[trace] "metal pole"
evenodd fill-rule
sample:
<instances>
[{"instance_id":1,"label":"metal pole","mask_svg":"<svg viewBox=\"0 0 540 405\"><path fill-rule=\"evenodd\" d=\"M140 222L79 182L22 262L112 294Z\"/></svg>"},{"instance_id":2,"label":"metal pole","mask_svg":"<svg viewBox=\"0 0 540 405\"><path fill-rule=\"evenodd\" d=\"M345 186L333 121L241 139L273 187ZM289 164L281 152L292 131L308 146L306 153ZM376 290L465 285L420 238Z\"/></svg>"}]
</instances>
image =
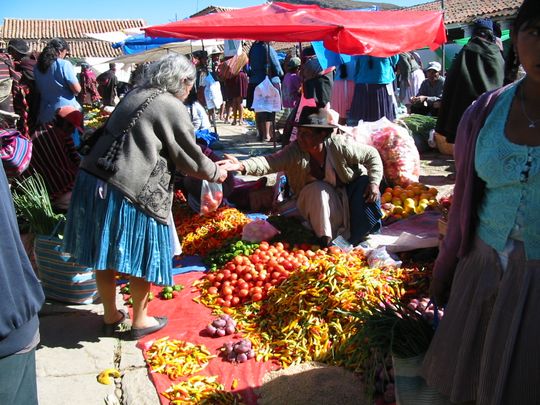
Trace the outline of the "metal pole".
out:
<instances>
[{"instance_id":1,"label":"metal pole","mask_svg":"<svg viewBox=\"0 0 540 405\"><path fill-rule=\"evenodd\" d=\"M446 55L445 45L443 42L442 49L442 73L444 77L446 69L445 65ZM445 0L441 0L441 8L443 12L443 24L444 22L445 4Z\"/></svg>"}]
</instances>

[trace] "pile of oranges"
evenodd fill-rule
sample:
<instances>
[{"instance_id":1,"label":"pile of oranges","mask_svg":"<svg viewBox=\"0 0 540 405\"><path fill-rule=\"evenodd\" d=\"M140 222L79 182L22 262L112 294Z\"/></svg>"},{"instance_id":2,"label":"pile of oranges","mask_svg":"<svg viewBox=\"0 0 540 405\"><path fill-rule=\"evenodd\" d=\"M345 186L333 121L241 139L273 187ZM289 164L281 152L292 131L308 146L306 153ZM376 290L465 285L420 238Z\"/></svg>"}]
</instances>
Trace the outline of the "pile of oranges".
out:
<instances>
[{"instance_id":1,"label":"pile of oranges","mask_svg":"<svg viewBox=\"0 0 540 405\"><path fill-rule=\"evenodd\" d=\"M426 210L438 207L437 195L438 191L436 188L427 186L420 183L412 183L404 188L398 185L393 187L386 188L381 196L381 202L383 214L383 220L398 220L416 214L421 214Z\"/></svg>"}]
</instances>

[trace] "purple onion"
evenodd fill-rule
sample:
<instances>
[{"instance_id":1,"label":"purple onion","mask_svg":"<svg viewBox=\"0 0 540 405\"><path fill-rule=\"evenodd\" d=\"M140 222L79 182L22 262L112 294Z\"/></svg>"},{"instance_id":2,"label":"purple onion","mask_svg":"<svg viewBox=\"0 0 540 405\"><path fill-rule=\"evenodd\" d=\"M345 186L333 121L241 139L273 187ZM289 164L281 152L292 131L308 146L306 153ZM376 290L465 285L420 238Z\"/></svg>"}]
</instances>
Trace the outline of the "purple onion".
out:
<instances>
[{"instance_id":1,"label":"purple onion","mask_svg":"<svg viewBox=\"0 0 540 405\"><path fill-rule=\"evenodd\" d=\"M236 356L236 360L238 363L242 363L248 360L248 358L246 354L245 353L241 353Z\"/></svg>"},{"instance_id":2,"label":"purple onion","mask_svg":"<svg viewBox=\"0 0 540 405\"><path fill-rule=\"evenodd\" d=\"M211 336L214 336L215 332L216 334L216 329L212 324L208 324L210 325L207 325L206 330Z\"/></svg>"}]
</instances>

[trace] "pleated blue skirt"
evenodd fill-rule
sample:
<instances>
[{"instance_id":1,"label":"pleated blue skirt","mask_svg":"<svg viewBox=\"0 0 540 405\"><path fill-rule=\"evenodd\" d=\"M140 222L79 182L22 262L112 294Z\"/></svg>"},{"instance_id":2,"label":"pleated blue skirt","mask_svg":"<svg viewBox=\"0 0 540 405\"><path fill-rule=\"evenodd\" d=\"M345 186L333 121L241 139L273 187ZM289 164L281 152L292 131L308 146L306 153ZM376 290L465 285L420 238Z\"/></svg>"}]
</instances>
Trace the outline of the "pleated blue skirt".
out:
<instances>
[{"instance_id":1,"label":"pleated blue skirt","mask_svg":"<svg viewBox=\"0 0 540 405\"><path fill-rule=\"evenodd\" d=\"M120 273L145 279L157 285L172 285L172 254L169 230L167 226L160 223L133 205L117 189L86 172L80 170L73 191L64 232L64 251L71 254L78 263L99 270L112 269Z\"/></svg>"}]
</instances>

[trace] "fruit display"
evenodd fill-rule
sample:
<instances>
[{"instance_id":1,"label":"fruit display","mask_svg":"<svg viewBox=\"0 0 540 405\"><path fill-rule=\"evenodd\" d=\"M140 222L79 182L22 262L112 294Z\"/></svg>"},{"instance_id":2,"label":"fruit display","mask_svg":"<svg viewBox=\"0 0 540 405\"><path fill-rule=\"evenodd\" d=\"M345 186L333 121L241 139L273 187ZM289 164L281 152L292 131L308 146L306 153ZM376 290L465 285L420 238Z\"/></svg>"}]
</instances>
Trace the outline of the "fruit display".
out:
<instances>
[{"instance_id":1,"label":"fruit display","mask_svg":"<svg viewBox=\"0 0 540 405\"><path fill-rule=\"evenodd\" d=\"M250 255L246 256L241 254L236 256L216 271L206 274L197 285L202 294L201 301L209 305L216 305L224 307L233 307L241 305L247 302L255 302L260 301L266 297L271 289L278 285L297 269L308 264L308 257L316 254L311 251L295 250L289 251L288 246L280 242L273 244L263 241Z\"/></svg>"},{"instance_id":2,"label":"fruit display","mask_svg":"<svg viewBox=\"0 0 540 405\"><path fill-rule=\"evenodd\" d=\"M381 196L381 206L383 213L383 220L387 221L400 219L409 217L411 215L423 213L427 209L437 208L439 204L436 198L438 193L437 189L433 187L429 187L420 183L412 183L404 188L400 186L389 187L385 189Z\"/></svg>"},{"instance_id":3,"label":"fruit display","mask_svg":"<svg viewBox=\"0 0 540 405\"><path fill-rule=\"evenodd\" d=\"M255 121L255 112L250 110L246 108L244 108L243 111L243 119L249 121Z\"/></svg>"}]
</instances>

